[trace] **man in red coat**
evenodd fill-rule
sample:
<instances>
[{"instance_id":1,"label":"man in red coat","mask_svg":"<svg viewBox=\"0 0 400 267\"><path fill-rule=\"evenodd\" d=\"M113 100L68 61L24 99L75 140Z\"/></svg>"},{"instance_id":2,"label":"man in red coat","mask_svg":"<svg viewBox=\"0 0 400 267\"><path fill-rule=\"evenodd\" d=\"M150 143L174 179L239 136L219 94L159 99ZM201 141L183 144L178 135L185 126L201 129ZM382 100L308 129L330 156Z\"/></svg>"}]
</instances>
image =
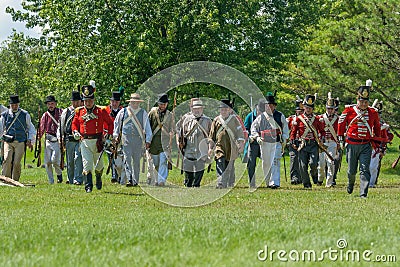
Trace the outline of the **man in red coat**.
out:
<instances>
[{"instance_id":1,"label":"man in red coat","mask_svg":"<svg viewBox=\"0 0 400 267\"><path fill-rule=\"evenodd\" d=\"M291 146L299 152L299 169L304 188L312 189L310 188L312 187L308 171L308 165L310 165L310 173L314 184L318 184L318 170L317 170L319 158L318 135L324 136L324 127L313 112L314 104L316 99L316 95L306 95L303 103L304 109L304 113L296 117L296 119L293 123L290 135Z\"/></svg>"},{"instance_id":2,"label":"man in red coat","mask_svg":"<svg viewBox=\"0 0 400 267\"><path fill-rule=\"evenodd\" d=\"M75 140L80 140L80 145L83 163L83 173L85 180L85 189L87 193L92 192L93 187L92 174L95 171L96 179L96 188L100 190L102 187L102 182L101 178L104 166L103 165L103 161L100 157L100 154L104 147L111 144L111 139L113 131L113 122L106 110L95 105L94 95L95 89L90 85L86 85L82 87L82 98L84 102L84 106L76 109L74 118L72 124L72 129Z\"/></svg>"},{"instance_id":3,"label":"man in red coat","mask_svg":"<svg viewBox=\"0 0 400 267\"><path fill-rule=\"evenodd\" d=\"M358 90L357 104L346 106L339 119L338 130L339 141L342 148L344 147L344 143L346 142L346 158L348 165L348 182L347 191L350 195L353 191L358 164L360 164L360 197L364 198L367 197L370 178L370 169L369 169L372 151L371 142L374 138L380 137L380 124L378 114L376 110L368 106L370 90L372 81L368 80L366 86L360 86Z\"/></svg>"}]
</instances>

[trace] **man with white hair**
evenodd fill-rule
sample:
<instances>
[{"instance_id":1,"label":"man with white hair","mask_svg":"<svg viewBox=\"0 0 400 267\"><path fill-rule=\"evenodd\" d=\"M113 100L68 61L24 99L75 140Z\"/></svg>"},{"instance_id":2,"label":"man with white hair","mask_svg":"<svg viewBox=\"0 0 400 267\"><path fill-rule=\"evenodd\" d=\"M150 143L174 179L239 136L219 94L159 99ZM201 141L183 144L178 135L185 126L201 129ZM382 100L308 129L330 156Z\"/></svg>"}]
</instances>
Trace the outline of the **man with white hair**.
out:
<instances>
[{"instance_id":1,"label":"man with white hair","mask_svg":"<svg viewBox=\"0 0 400 267\"><path fill-rule=\"evenodd\" d=\"M204 173L205 166L205 162L209 160L207 151L208 151L209 140L208 139L212 122L211 119L203 114L204 108L203 103L200 99L192 102L191 114L186 115L182 125L182 130L178 134L179 140L183 140L183 148L184 154L183 163L183 167L185 174L185 187L199 187Z\"/></svg>"},{"instance_id":2,"label":"man with white hair","mask_svg":"<svg viewBox=\"0 0 400 267\"><path fill-rule=\"evenodd\" d=\"M116 117L114 123L114 131L113 136L116 143L121 143L124 157L126 174L128 178L127 186L137 186L139 182L140 166L140 161L145 152L150 146L152 135L150 124L147 112L143 109L139 107L140 103L143 101L138 93L132 93L128 101L129 105L121 110Z\"/></svg>"}]
</instances>

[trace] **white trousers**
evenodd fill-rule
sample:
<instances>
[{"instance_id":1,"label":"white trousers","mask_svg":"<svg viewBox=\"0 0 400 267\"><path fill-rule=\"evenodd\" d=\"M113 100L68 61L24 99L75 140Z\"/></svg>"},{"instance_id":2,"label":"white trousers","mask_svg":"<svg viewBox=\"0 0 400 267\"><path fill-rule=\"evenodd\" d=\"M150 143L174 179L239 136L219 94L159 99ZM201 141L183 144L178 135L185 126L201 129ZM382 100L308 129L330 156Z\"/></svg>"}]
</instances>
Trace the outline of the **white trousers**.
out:
<instances>
[{"instance_id":1,"label":"white trousers","mask_svg":"<svg viewBox=\"0 0 400 267\"><path fill-rule=\"evenodd\" d=\"M101 153L97 152L97 147L96 145L97 139L83 139L80 144L82 157L83 167L83 174L86 175L90 172L94 175L96 161L97 161ZM104 167L104 163L102 158L100 158L98 165L96 169L97 171L101 171Z\"/></svg>"},{"instance_id":2,"label":"white trousers","mask_svg":"<svg viewBox=\"0 0 400 267\"><path fill-rule=\"evenodd\" d=\"M329 159L325 153L326 152L323 152L319 154L318 176L318 181L322 183L326 176L326 186L328 187L332 186L333 180L334 171L335 169L334 162ZM327 146L327 150L330 155L334 158L337 156L337 143L334 141L330 141L323 144ZM327 174L325 170L327 166Z\"/></svg>"},{"instance_id":3,"label":"white trousers","mask_svg":"<svg viewBox=\"0 0 400 267\"><path fill-rule=\"evenodd\" d=\"M370 174L371 174L370 178L369 187L373 187L375 186L378 174L378 169L380 157L379 159L379 153L375 153L375 151L373 151L371 155L370 168ZM376 154L375 156L373 155Z\"/></svg>"},{"instance_id":4,"label":"white trousers","mask_svg":"<svg viewBox=\"0 0 400 267\"><path fill-rule=\"evenodd\" d=\"M60 167L61 155L60 146L58 142L51 142L48 140L46 140L46 144L45 148L44 159L45 166L48 178L50 184L54 184L53 168L53 166L56 173L56 175L61 175L62 171Z\"/></svg>"},{"instance_id":5,"label":"white trousers","mask_svg":"<svg viewBox=\"0 0 400 267\"><path fill-rule=\"evenodd\" d=\"M267 185L274 185L274 183L273 179L268 179L271 177L272 169L272 165L273 167L276 151L276 143L272 143L264 142L260 146L261 157L262 161L262 166L264 177L265 182L266 181Z\"/></svg>"}]
</instances>

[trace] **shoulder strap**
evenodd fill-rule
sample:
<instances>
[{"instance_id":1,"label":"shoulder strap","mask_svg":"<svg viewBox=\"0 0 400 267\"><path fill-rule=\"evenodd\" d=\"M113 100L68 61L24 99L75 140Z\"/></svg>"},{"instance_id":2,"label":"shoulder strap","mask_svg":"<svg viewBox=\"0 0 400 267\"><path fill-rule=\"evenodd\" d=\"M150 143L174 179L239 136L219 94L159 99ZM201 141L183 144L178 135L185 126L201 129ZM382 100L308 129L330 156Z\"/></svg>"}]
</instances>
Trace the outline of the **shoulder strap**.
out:
<instances>
[{"instance_id":1,"label":"shoulder strap","mask_svg":"<svg viewBox=\"0 0 400 267\"><path fill-rule=\"evenodd\" d=\"M325 124L326 128L329 130L333 137L336 143L337 142L338 142L337 134L333 127L333 125L337 119L337 117L336 115L332 121L329 121L328 117L327 116L325 112L322 117L323 117Z\"/></svg>"},{"instance_id":2,"label":"shoulder strap","mask_svg":"<svg viewBox=\"0 0 400 267\"><path fill-rule=\"evenodd\" d=\"M314 135L315 138L319 138L317 137L319 136L315 135L316 131L314 127L312 125L315 119L315 116L313 116L309 124L304 117L305 116L298 116L298 117L303 123L306 127L306 128L302 136L301 137L302 139L306 137L309 132L312 131Z\"/></svg>"},{"instance_id":3,"label":"shoulder strap","mask_svg":"<svg viewBox=\"0 0 400 267\"><path fill-rule=\"evenodd\" d=\"M51 115L49 111L45 112L48 114L54 123L58 126L59 124L55 118Z\"/></svg>"},{"instance_id":4,"label":"shoulder strap","mask_svg":"<svg viewBox=\"0 0 400 267\"><path fill-rule=\"evenodd\" d=\"M359 118L359 119L363 121L364 124L366 124L366 126L370 134L371 137L373 135L372 132L370 125L368 123L365 118L361 113L359 109L355 106L353 106L353 110L356 112L357 116L351 121L349 125L351 125L353 122L354 121ZM368 113L368 110L367 111Z\"/></svg>"},{"instance_id":5,"label":"shoulder strap","mask_svg":"<svg viewBox=\"0 0 400 267\"><path fill-rule=\"evenodd\" d=\"M14 119L13 120L9 126L6 130L5 133L9 132L8 131L16 121L18 118L18 117L20 114L22 110L19 110L15 115Z\"/></svg>"},{"instance_id":6,"label":"shoulder strap","mask_svg":"<svg viewBox=\"0 0 400 267\"><path fill-rule=\"evenodd\" d=\"M282 130L278 123L276 122L274 118L270 116L265 112L263 112L264 117L265 117L272 127L274 129L278 129L281 133L282 131Z\"/></svg>"},{"instance_id":7,"label":"shoulder strap","mask_svg":"<svg viewBox=\"0 0 400 267\"><path fill-rule=\"evenodd\" d=\"M144 132L143 128L138 120L136 116L132 111L130 107L127 107L126 109L128 113L128 116L126 120L128 119L132 121L138 131L140 136L143 142L144 140Z\"/></svg>"}]
</instances>

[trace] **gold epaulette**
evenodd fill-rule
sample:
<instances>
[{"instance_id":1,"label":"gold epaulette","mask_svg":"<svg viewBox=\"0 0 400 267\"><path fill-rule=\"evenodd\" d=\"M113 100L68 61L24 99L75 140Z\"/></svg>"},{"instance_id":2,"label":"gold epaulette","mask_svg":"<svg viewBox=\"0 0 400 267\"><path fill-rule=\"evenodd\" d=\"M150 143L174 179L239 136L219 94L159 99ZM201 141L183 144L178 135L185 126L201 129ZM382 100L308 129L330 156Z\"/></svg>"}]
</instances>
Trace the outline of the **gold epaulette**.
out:
<instances>
[{"instance_id":1,"label":"gold epaulette","mask_svg":"<svg viewBox=\"0 0 400 267\"><path fill-rule=\"evenodd\" d=\"M74 112L75 110L75 113L77 113L81 110L80 109L84 108L84 106L80 106L80 107L75 108Z\"/></svg>"}]
</instances>

